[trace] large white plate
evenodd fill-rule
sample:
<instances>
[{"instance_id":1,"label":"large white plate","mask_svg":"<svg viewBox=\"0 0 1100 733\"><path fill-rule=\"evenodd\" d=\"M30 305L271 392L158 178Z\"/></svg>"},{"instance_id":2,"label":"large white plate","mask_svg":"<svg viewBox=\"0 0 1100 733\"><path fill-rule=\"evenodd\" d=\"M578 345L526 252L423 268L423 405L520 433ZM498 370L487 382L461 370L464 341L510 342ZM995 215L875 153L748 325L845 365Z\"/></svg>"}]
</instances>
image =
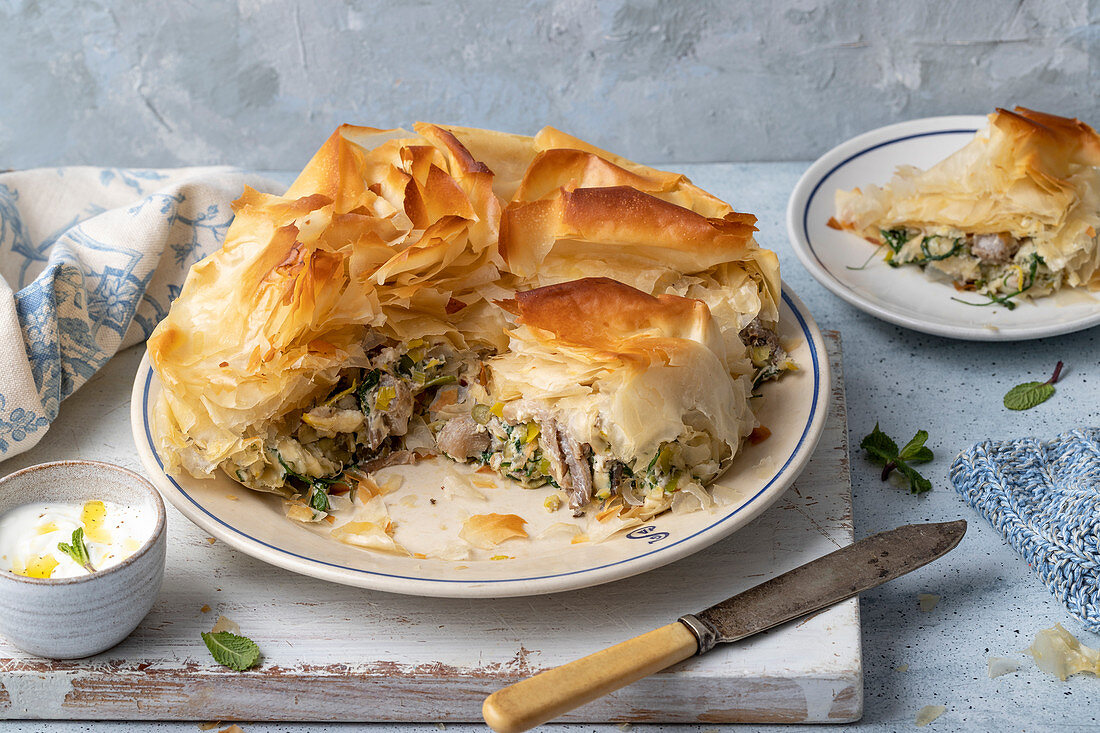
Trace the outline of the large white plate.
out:
<instances>
[{"instance_id":1,"label":"large white plate","mask_svg":"<svg viewBox=\"0 0 1100 733\"><path fill-rule=\"evenodd\" d=\"M131 421L135 441L143 465L164 497L192 521L215 537L249 555L291 571L340 583L391 592L444 597L496 597L540 594L584 587L627 577L675 561L734 532L771 505L803 470L814 450L824 426L829 394L828 362L820 332L800 300L785 289L781 311L781 335L801 369L765 386L757 412L772 437L746 449L717 483L732 501L724 506L682 514L665 513L643 526L597 544L587 543L550 547L515 541L502 543L501 550L516 556L508 560L443 561L397 556L350 547L285 518L279 498L250 491L220 474L212 480L167 476L154 447L151 411L161 387L145 356L139 368L132 394ZM447 459L433 459L417 466L402 467L407 483L431 490L438 488L440 471L455 470ZM507 512L515 503L538 495L514 485L494 492L486 511Z\"/></svg>"},{"instance_id":2,"label":"large white plate","mask_svg":"<svg viewBox=\"0 0 1100 733\"><path fill-rule=\"evenodd\" d=\"M950 116L920 119L880 128L849 140L826 153L806 171L791 194L787 212L788 233L798 258L814 277L830 291L869 314L898 325L931 334L967 340L1020 340L1051 336L1080 330L1100 323L1100 300L1080 291L1064 291L1054 296L1021 302L1014 311L998 306L976 307L953 301L952 296L982 302L981 296L956 292L949 280L935 280L915 267L889 268L877 254L863 271L848 268L861 266L872 252L872 246L857 236L829 228L826 223L834 213L834 191L887 182L899 164L929 168L964 145L986 122L985 116Z\"/></svg>"}]
</instances>

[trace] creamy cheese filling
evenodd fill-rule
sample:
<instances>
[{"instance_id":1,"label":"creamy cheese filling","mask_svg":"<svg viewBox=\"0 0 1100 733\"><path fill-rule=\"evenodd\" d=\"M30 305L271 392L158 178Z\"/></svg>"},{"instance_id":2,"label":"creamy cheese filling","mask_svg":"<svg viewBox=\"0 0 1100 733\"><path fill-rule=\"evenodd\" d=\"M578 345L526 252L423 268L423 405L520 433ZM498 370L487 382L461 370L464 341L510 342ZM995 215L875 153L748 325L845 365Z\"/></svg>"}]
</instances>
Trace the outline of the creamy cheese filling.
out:
<instances>
[{"instance_id":1,"label":"creamy cheese filling","mask_svg":"<svg viewBox=\"0 0 1100 733\"><path fill-rule=\"evenodd\" d=\"M243 466L232 458L221 464L224 471L248 487L289 497L303 493L308 505L319 511L329 511L328 495L333 487L341 485L345 471L357 466L366 469L409 459L405 452L418 449L430 450L434 443L424 421L428 405L432 404L444 386L453 386L465 391L481 369L480 355L472 351L460 351L444 340L432 341L418 339L404 344L379 346L370 354L370 368L345 370L332 391L308 408L290 413L268 428L261 455Z\"/></svg>"},{"instance_id":2,"label":"creamy cheese filling","mask_svg":"<svg viewBox=\"0 0 1100 733\"><path fill-rule=\"evenodd\" d=\"M244 465L230 458L221 465L225 472L250 488L276 493L296 502L295 517L310 522L339 511L355 481L347 475L441 453L458 461L483 465L529 489L549 485L566 490L570 507L578 517L589 505L619 496L626 507L641 507L650 515L669 507L673 494L684 489L700 495L734 456L727 444L687 425L675 440L663 442L651 456L617 456L609 444L594 446L575 437L548 406L514 408L494 399L488 388L489 353L458 349L442 338L381 345L370 353L370 367L346 370L329 393L306 408L294 411L267 429L260 457ZM740 333L756 369L755 383L774 378L793 366L774 333L756 320Z\"/></svg>"},{"instance_id":3,"label":"creamy cheese filling","mask_svg":"<svg viewBox=\"0 0 1100 733\"><path fill-rule=\"evenodd\" d=\"M1062 271L1053 271L1040 253L1037 242L1030 237L1019 239L1006 232L974 234L952 229L925 231L909 228L881 229L882 246L886 248L885 261L892 267L915 265L924 269L929 267L950 277L958 290L975 292L988 298L988 302L978 302L974 305L1002 304L1011 309L1016 305L1012 299L1020 296L1031 297L1046 295L1062 286Z\"/></svg>"},{"instance_id":4,"label":"creamy cheese filling","mask_svg":"<svg viewBox=\"0 0 1100 733\"><path fill-rule=\"evenodd\" d=\"M530 489L548 484L566 490L570 507L578 516L594 500L605 501L619 495L628 506L667 506L666 502L673 493L691 483L700 489L715 478L732 455L728 447L705 433L685 427L684 433L674 441L663 442L652 456L616 456L609 446L596 447L578 440L559 421L544 411L542 419L511 423L504 419L505 406L499 402L492 405L474 404L469 418L459 417L448 421L436 438L442 452L457 460L482 464Z\"/></svg>"}]
</instances>

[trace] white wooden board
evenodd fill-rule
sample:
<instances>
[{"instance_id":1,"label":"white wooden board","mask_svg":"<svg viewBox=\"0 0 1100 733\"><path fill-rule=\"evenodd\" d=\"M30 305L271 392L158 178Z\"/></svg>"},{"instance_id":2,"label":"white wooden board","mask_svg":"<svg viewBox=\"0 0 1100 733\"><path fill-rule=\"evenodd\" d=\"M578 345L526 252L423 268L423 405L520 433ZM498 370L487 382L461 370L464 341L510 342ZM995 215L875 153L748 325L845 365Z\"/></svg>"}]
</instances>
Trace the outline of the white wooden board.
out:
<instances>
[{"instance_id":1,"label":"white wooden board","mask_svg":"<svg viewBox=\"0 0 1100 733\"><path fill-rule=\"evenodd\" d=\"M813 461L786 496L749 526L693 556L633 578L578 591L498 600L421 598L367 591L305 578L254 560L208 538L174 510L169 509L169 551L164 590L150 615L125 643L95 658L66 662L45 661L22 653L0 638L0 718L395 721L477 721L483 696L501 686L652 629L848 543L853 539L844 394L839 335L826 333L834 384L829 420ZM852 599L815 616L692 659L580 709L563 720L634 722L846 722L862 713L862 670L857 600ZM34 450L0 464L2 474L39 462L74 457L96 458L138 468L128 424L128 394L142 352L139 346L120 355L63 406L58 420ZM259 644L264 656L261 666L242 674L215 665L199 638L223 613Z\"/></svg>"}]
</instances>

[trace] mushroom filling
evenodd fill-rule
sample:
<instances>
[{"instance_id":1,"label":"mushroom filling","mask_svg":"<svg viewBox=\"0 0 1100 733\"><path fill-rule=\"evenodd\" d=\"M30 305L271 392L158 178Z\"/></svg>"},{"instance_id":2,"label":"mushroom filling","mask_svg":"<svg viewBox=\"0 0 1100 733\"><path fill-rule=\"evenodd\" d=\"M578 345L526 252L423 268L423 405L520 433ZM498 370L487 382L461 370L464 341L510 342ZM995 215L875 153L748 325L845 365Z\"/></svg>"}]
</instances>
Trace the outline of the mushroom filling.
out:
<instances>
[{"instance_id":1,"label":"mushroom filling","mask_svg":"<svg viewBox=\"0 0 1100 733\"><path fill-rule=\"evenodd\" d=\"M605 501L618 494L628 505L640 506L649 501L657 501L690 483L702 486L716 478L724 458L721 448L712 448L711 441L695 439L694 430L675 440L663 442L648 461L635 458L621 460L610 450L596 450L586 442L577 441L557 421L550 417L522 423L508 423L503 417L503 404L474 404L470 417L456 417L444 425L437 437L440 450L455 460L479 463L531 489L548 484L564 490L575 515L579 516L592 500ZM461 431L463 438L454 437Z\"/></svg>"},{"instance_id":2,"label":"mushroom filling","mask_svg":"<svg viewBox=\"0 0 1100 733\"><path fill-rule=\"evenodd\" d=\"M332 496L346 493L345 472L355 469L366 471L441 453L457 461L481 465L530 489L548 485L564 490L573 513L579 517L591 503L618 496L629 506L657 506L688 485L700 489L716 477L732 452L704 432L688 429L675 440L663 442L650 457L621 459L606 445L597 448L574 437L560 422L542 410L536 419L506 420L503 403L493 400L487 389L485 353L455 349L449 342L417 340L405 344L380 346L368 353L369 367L344 370L335 386L311 405L287 415L263 435L260 455L250 463L223 462L222 469L248 487L303 500L314 511L330 513L336 510ZM787 358L772 333L761 327L760 338L768 342L768 363L775 365L777 353Z\"/></svg>"},{"instance_id":3,"label":"mushroom filling","mask_svg":"<svg viewBox=\"0 0 1100 733\"><path fill-rule=\"evenodd\" d=\"M951 230L928 232L907 228L880 230L882 244L888 248L885 259L889 266L916 265L922 268L932 267L950 277L957 289L973 291L988 296L995 302L1002 302L1020 294L1041 295L1051 292L1060 285L1062 274L1051 272L1031 238L1019 239L1006 232L972 234Z\"/></svg>"},{"instance_id":4,"label":"mushroom filling","mask_svg":"<svg viewBox=\"0 0 1100 733\"><path fill-rule=\"evenodd\" d=\"M786 371L794 368L794 363L787 352L782 346L778 335L771 329L767 327L756 317L738 334L748 350L749 356L756 371L754 375L753 384L754 389L766 381L777 379Z\"/></svg>"},{"instance_id":5,"label":"mushroom filling","mask_svg":"<svg viewBox=\"0 0 1100 733\"><path fill-rule=\"evenodd\" d=\"M222 469L248 487L288 496L304 496L308 504L319 511L329 511L327 495L341 486L344 472L356 466L367 470L391 463L407 462L415 448L430 452L435 443L424 421L428 406L436 401L441 389L450 386L465 389L471 374L476 378L480 364L478 353L457 350L444 340L434 343L417 339L404 344L377 346L368 355L369 367L344 370L335 386L311 406L291 412L261 435L262 449L252 461L243 465L231 459L222 464Z\"/></svg>"},{"instance_id":6,"label":"mushroom filling","mask_svg":"<svg viewBox=\"0 0 1100 733\"><path fill-rule=\"evenodd\" d=\"M528 488L550 485L564 490L569 498L569 506L578 517L593 500L605 501L617 495L633 507L658 502L690 483L701 488L715 478L729 453L714 445L706 434L689 430L675 441L663 442L648 461L635 458L622 460L609 449L595 450L591 444L580 442L551 417L523 422L507 422L503 416L503 404L498 402L491 407L480 403L474 404L469 417L461 416L448 421L437 435L437 442L442 452L454 459L484 465Z\"/></svg>"}]
</instances>

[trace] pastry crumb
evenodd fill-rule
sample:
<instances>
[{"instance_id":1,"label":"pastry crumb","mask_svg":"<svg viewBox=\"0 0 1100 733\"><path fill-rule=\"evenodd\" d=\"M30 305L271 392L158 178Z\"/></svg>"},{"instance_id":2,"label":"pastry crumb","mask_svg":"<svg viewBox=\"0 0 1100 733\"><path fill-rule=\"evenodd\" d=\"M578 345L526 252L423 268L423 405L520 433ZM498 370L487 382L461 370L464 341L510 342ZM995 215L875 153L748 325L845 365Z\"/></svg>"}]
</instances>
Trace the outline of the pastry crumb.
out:
<instances>
[{"instance_id":1,"label":"pastry crumb","mask_svg":"<svg viewBox=\"0 0 1100 733\"><path fill-rule=\"evenodd\" d=\"M240 628L237 623L223 615L220 615L211 630L211 633L218 633L223 631L227 631L236 635L240 635Z\"/></svg>"},{"instance_id":2,"label":"pastry crumb","mask_svg":"<svg viewBox=\"0 0 1100 733\"><path fill-rule=\"evenodd\" d=\"M1032 656L1040 670L1063 681L1072 675L1083 672L1100 676L1100 651L1084 645L1058 622L1053 627L1039 631L1030 647L1024 651Z\"/></svg>"},{"instance_id":3,"label":"pastry crumb","mask_svg":"<svg viewBox=\"0 0 1100 733\"><path fill-rule=\"evenodd\" d=\"M1019 669L1019 664L1014 660L1008 658L995 656L988 658L987 662L988 668L988 676L992 679L1007 674L1015 672Z\"/></svg>"},{"instance_id":4,"label":"pastry crumb","mask_svg":"<svg viewBox=\"0 0 1100 733\"><path fill-rule=\"evenodd\" d=\"M925 726L937 719L946 712L946 706L940 705L926 705L918 711L915 721L916 726L921 727Z\"/></svg>"}]
</instances>

